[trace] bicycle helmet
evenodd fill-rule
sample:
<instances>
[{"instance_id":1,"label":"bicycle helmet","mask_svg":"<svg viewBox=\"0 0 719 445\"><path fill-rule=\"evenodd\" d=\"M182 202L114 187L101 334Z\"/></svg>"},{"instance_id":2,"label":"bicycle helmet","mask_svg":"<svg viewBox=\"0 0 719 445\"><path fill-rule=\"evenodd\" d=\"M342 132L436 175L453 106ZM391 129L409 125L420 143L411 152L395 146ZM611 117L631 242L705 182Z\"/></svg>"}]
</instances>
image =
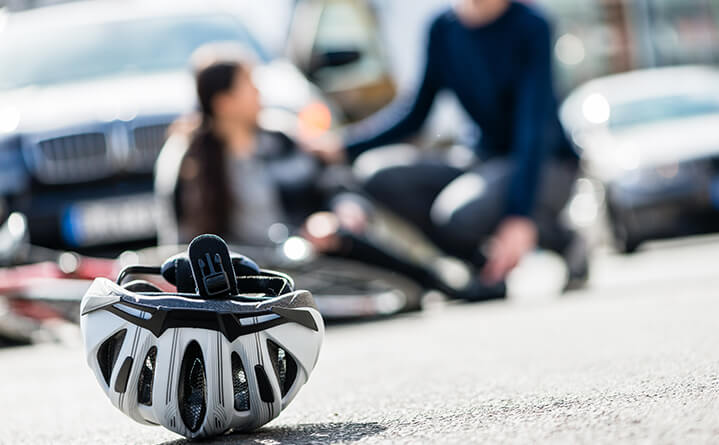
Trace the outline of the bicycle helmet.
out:
<instances>
[{"instance_id":1,"label":"bicycle helmet","mask_svg":"<svg viewBox=\"0 0 719 445\"><path fill-rule=\"evenodd\" d=\"M309 291L295 289L291 278L281 273L260 269L252 260L237 254L231 255L222 239L213 235L202 235L192 240L187 253L170 258L161 267L129 266L121 272L116 283L104 278L97 278L88 290L81 303L81 324L87 361L103 390L114 406L133 419L143 424L159 424L188 438L206 437L232 430L251 431L274 419L292 400L307 380L316 363L324 334L324 323ZM137 274L159 274L178 291L171 293L163 292L149 281L133 281L123 285L126 277Z\"/></svg>"}]
</instances>

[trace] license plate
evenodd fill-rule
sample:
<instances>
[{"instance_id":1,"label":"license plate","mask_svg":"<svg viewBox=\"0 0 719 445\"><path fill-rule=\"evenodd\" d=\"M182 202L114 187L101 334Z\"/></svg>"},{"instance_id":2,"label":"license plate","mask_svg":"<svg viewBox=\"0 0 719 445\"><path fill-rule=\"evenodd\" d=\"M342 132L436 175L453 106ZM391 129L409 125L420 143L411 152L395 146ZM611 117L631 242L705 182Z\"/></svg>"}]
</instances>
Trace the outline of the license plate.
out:
<instances>
[{"instance_id":1,"label":"license plate","mask_svg":"<svg viewBox=\"0 0 719 445\"><path fill-rule=\"evenodd\" d=\"M89 201L84 201L75 203L66 209L63 215L61 224L63 237L68 244L75 246L88 246L146 239L156 235L154 196L149 193L143 194Z\"/></svg>"}]
</instances>

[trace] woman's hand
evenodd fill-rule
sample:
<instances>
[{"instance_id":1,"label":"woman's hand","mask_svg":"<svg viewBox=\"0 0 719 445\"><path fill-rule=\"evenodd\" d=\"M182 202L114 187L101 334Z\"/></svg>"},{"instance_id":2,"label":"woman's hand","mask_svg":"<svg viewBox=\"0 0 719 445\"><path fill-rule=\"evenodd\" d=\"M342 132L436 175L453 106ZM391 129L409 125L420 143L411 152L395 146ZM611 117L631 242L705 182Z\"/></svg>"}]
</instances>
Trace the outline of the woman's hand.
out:
<instances>
[{"instance_id":1,"label":"woman's hand","mask_svg":"<svg viewBox=\"0 0 719 445\"><path fill-rule=\"evenodd\" d=\"M298 139L298 143L301 149L306 152L315 156L328 164L337 164L345 162L346 158L345 153L341 138L336 133L328 131L319 136L314 137L300 136Z\"/></svg>"},{"instance_id":2,"label":"woman's hand","mask_svg":"<svg viewBox=\"0 0 719 445\"><path fill-rule=\"evenodd\" d=\"M530 219L523 217L509 217L502 221L490 242L487 262L480 275L484 281L494 284L504 280L512 269L516 266L524 255L536 247L538 235L536 224Z\"/></svg>"}]
</instances>

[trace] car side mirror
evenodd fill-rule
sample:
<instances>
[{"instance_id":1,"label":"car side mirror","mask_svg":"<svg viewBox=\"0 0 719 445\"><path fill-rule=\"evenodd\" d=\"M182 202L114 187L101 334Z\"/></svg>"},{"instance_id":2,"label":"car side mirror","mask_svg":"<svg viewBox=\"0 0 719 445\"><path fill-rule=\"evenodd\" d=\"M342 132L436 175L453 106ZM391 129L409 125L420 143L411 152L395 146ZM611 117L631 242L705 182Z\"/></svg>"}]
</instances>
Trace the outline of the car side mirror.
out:
<instances>
[{"instance_id":1,"label":"car side mirror","mask_svg":"<svg viewBox=\"0 0 719 445\"><path fill-rule=\"evenodd\" d=\"M328 67L336 67L348 65L361 59L362 55L361 51L354 49L347 50L335 50L314 54L311 61L308 74L311 76L321 69Z\"/></svg>"}]
</instances>

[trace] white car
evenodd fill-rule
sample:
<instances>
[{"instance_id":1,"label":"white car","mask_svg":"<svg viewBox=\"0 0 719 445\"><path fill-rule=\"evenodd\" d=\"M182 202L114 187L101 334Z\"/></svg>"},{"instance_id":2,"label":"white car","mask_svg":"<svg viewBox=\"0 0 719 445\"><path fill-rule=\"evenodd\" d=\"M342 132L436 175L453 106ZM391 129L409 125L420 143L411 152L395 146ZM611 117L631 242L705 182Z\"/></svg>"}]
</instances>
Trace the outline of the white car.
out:
<instances>
[{"instance_id":1,"label":"white car","mask_svg":"<svg viewBox=\"0 0 719 445\"><path fill-rule=\"evenodd\" d=\"M614 238L622 251L631 252L646 240L709 232L719 230L719 69L699 66L684 66L636 71L593 80L575 90L562 105L560 113L561 120L581 156L585 170L603 185L604 197Z\"/></svg>"}]
</instances>

